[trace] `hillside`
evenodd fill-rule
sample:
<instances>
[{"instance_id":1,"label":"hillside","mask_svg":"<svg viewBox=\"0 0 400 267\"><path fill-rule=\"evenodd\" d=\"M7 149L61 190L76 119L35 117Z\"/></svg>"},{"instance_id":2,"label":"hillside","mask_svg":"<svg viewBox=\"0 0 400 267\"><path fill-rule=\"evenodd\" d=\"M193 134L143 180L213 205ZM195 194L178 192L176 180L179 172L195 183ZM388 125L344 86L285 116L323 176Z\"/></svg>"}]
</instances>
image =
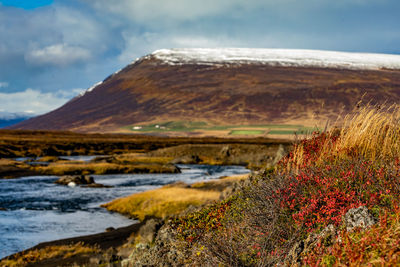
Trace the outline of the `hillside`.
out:
<instances>
[{"instance_id":1,"label":"hillside","mask_svg":"<svg viewBox=\"0 0 400 267\"><path fill-rule=\"evenodd\" d=\"M157 233L155 240L145 248L135 247L123 266L398 266L400 261L399 242L400 238L399 177L399 108L386 109L366 107L347 119L342 129L315 135L310 139L299 142L290 153L279 162L276 167L252 174L249 180L243 182L230 197L214 204L169 220ZM130 202L128 198L118 200L131 204L139 195L132 195Z\"/></svg>"},{"instance_id":2,"label":"hillside","mask_svg":"<svg viewBox=\"0 0 400 267\"><path fill-rule=\"evenodd\" d=\"M339 115L350 112L361 98L365 103L371 100L375 103L388 102L400 102L400 56L392 55L362 54L304 50L254 49L174 49L172 50L159 50L135 61L120 71L110 76L56 110L20 123L10 128L15 129L33 129L68 130L86 132L128 132L135 125L143 126L167 122L194 121L204 125L248 125L271 124L296 124L313 126L325 124L328 119L333 120Z\"/></svg>"}]
</instances>

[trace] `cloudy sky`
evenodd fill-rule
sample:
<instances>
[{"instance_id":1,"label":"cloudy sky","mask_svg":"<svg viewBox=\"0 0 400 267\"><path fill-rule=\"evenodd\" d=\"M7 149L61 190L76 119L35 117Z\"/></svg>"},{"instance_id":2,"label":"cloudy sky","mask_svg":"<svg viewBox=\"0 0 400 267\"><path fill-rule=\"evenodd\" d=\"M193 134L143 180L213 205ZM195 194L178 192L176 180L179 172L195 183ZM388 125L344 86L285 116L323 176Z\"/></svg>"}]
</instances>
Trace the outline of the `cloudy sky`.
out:
<instances>
[{"instance_id":1,"label":"cloudy sky","mask_svg":"<svg viewBox=\"0 0 400 267\"><path fill-rule=\"evenodd\" d=\"M33 114L41 114L56 108L87 88L128 64L136 58L152 52L157 49L179 47L244 47L267 48L294 48L385 53L400 54L400 1L394 0L201 0L0 0L0 115L9 112L29 112Z\"/></svg>"}]
</instances>

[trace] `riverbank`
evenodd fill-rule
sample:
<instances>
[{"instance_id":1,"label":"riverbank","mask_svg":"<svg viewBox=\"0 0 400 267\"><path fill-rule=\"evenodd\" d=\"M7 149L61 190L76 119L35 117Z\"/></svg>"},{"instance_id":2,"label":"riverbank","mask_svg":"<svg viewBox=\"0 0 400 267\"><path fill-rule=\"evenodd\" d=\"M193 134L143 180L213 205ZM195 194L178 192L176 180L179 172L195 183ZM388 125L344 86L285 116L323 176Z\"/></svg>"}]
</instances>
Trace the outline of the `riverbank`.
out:
<instances>
[{"instance_id":1,"label":"riverbank","mask_svg":"<svg viewBox=\"0 0 400 267\"><path fill-rule=\"evenodd\" d=\"M182 183L171 184L157 189L136 194L130 196L115 200L105 205L108 209L141 219L141 222L130 226L116 229L110 229L106 232L97 234L46 242L37 245L29 249L4 258L0 263L6 266L69 266L75 264L82 265L97 266L102 263L113 262L118 266L119 259L127 258L133 248L150 243L154 240L157 230L163 223L166 218L170 218L186 212L195 210L230 195L235 189L236 184L247 179L249 175L236 175L208 181L195 183L190 185ZM176 190L183 190L182 195L177 198L164 197L172 194L176 197ZM130 208L130 213L122 212L121 209L125 209L127 204ZM163 210L166 205L175 208L171 209ZM146 203L146 205L138 205L137 199L141 199L141 204ZM65 252L71 249L76 252L72 254ZM193 195L198 195L197 200L193 202ZM154 196L163 196L156 199L154 202ZM155 211L162 211L162 213L154 212ZM128 203L134 203L137 205L132 205Z\"/></svg>"},{"instance_id":2,"label":"riverbank","mask_svg":"<svg viewBox=\"0 0 400 267\"><path fill-rule=\"evenodd\" d=\"M178 173L181 171L174 165L179 164L234 165L241 165L253 170L269 167L276 163L278 158L285 154L290 147L289 145L279 144L269 145L251 144L187 144L164 148L157 149L144 153L128 153L107 155L95 157L89 161L73 160L68 160L59 156L51 156L24 158L24 161L13 159L0 159L0 178L16 178L24 176L43 175L53 175L57 176L70 175L76 175L134 173Z\"/></svg>"}]
</instances>

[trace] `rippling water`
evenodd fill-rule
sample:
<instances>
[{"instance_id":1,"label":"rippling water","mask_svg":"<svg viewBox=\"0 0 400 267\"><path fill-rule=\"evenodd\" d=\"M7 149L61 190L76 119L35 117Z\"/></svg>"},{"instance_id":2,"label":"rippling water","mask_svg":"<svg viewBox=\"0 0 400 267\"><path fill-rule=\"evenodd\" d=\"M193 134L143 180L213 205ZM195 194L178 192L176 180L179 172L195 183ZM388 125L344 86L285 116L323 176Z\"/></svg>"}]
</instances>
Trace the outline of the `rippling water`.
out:
<instances>
[{"instance_id":1,"label":"rippling water","mask_svg":"<svg viewBox=\"0 0 400 267\"><path fill-rule=\"evenodd\" d=\"M236 166L179 165L183 168L181 174L127 174L105 175L94 175L95 181L102 184L115 186L111 188L84 188L78 187L72 188L54 184L57 176L37 176L6 180L0 180L0 207L7 210L0 210L0 258L31 247L41 242L102 232L108 227L123 227L135 222L117 214L109 212L98 206L116 198L147 190L178 181L189 183L249 172L244 167Z\"/></svg>"}]
</instances>

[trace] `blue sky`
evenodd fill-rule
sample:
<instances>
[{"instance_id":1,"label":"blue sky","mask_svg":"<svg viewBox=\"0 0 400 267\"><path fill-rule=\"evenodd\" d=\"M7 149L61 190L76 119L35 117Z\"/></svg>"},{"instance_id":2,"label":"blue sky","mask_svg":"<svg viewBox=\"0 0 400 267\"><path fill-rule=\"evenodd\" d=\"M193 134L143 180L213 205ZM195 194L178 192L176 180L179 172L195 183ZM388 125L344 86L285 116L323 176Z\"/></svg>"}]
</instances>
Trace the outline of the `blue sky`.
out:
<instances>
[{"instance_id":1,"label":"blue sky","mask_svg":"<svg viewBox=\"0 0 400 267\"><path fill-rule=\"evenodd\" d=\"M29 9L33 9L44 6L53 4L53 0L0 0L0 3L5 6L9 6L21 8L29 10Z\"/></svg>"},{"instance_id":2,"label":"blue sky","mask_svg":"<svg viewBox=\"0 0 400 267\"><path fill-rule=\"evenodd\" d=\"M400 54L400 1L396 0L278 0L113 0L0 0L0 115L9 112L29 112L33 114L41 114L56 108L87 88L128 64L136 58L152 52L157 49L177 47L238 47L315 49Z\"/></svg>"}]
</instances>

